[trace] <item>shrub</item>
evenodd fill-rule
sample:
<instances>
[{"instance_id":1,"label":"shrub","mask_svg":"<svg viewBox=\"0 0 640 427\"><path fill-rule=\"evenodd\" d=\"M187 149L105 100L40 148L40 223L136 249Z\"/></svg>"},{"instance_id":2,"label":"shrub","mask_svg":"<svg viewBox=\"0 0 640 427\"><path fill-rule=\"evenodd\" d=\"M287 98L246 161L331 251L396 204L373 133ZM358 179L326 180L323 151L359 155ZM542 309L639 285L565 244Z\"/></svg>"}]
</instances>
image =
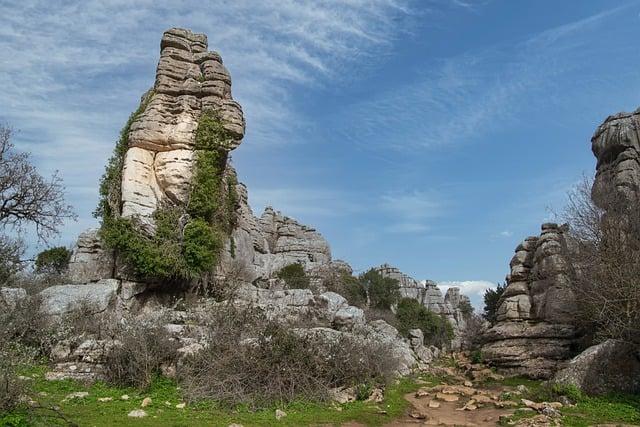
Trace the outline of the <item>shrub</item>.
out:
<instances>
[{"instance_id":1,"label":"shrub","mask_svg":"<svg viewBox=\"0 0 640 427\"><path fill-rule=\"evenodd\" d=\"M2 305L0 312L0 340L5 342L14 344L31 350L33 354L41 356L48 356L53 346L59 339L61 331L57 331L57 328L51 318L42 314L41 309L41 299L37 296L31 296L15 302L15 305Z\"/></svg>"},{"instance_id":2,"label":"shrub","mask_svg":"<svg viewBox=\"0 0 640 427\"><path fill-rule=\"evenodd\" d=\"M425 343L441 346L449 345L454 335L452 326L446 318L431 311L425 307L416 300L411 298L402 298L398 303L396 311L399 332L407 337L410 329L418 329L422 330L425 339Z\"/></svg>"},{"instance_id":3,"label":"shrub","mask_svg":"<svg viewBox=\"0 0 640 427\"><path fill-rule=\"evenodd\" d=\"M239 200L235 190L237 182L235 175L227 172L228 148L232 137L225 129L218 114L208 110L202 113L196 130L195 145L196 154L194 171L189 194L189 201L186 207L168 205L159 207L154 214L155 230L151 231L134 218L120 218L119 210L121 170L128 143L129 126L144 109L146 105L144 101L139 110L133 115L123 130L115 153L108 166L101 185L102 199L95 215L102 217L101 236L107 246L115 250L138 279L162 282L190 281L199 279L213 272L224 244L224 239L230 235L236 223Z\"/></svg>"},{"instance_id":4,"label":"shrub","mask_svg":"<svg viewBox=\"0 0 640 427\"><path fill-rule=\"evenodd\" d=\"M462 340L461 344L463 349L468 350L477 350L482 346L486 329L486 320L479 315L473 313L465 319L465 326L461 336Z\"/></svg>"},{"instance_id":5,"label":"shrub","mask_svg":"<svg viewBox=\"0 0 640 427\"><path fill-rule=\"evenodd\" d=\"M399 285L398 280L382 276L379 272L374 269L369 270L358 278L365 288L369 296L370 306L371 308L380 309L389 309L400 299Z\"/></svg>"},{"instance_id":6,"label":"shrub","mask_svg":"<svg viewBox=\"0 0 640 427\"><path fill-rule=\"evenodd\" d=\"M497 311L499 307L498 305L501 297L504 292L506 288L506 283L496 285L496 289L489 289L485 290L484 297L484 310L483 317L488 321L493 324L496 320Z\"/></svg>"},{"instance_id":7,"label":"shrub","mask_svg":"<svg viewBox=\"0 0 640 427\"><path fill-rule=\"evenodd\" d=\"M62 274L68 267L71 255L71 251L65 247L61 246L48 249L41 252L37 255L35 262L35 267L36 273L49 275L50 274Z\"/></svg>"},{"instance_id":8,"label":"shrub","mask_svg":"<svg viewBox=\"0 0 640 427\"><path fill-rule=\"evenodd\" d=\"M10 411L20 404L21 397L24 393L24 381L20 381L16 372L16 362L17 356L11 347L9 342L0 337L0 414L5 413Z\"/></svg>"},{"instance_id":9,"label":"shrub","mask_svg":"<svg viewBox=\"0 0 640 427\"><path fill-rule=\"evenodd\" d=\"M388 379L395 365L390 348L374 341L338 333L329 337L314 334L304 330L296 330L266 319L263 314L252 309L240 309L231 305L219 308L209 319L207 340L208 344L204 350L186 357L180 367L178 377L186 396L191 400L211 399L228 405L247 404L255 408L302 399L313 400L324 400L329 398L329 389L340 386L353 386L365 383L384 382Z\"/></svg>"},{"instance_id":10,"label":"shrub","mask_svg":"<svg viewBox=\"0 0 640 427\"><path fill-rule=\"evenodd\" d=\"M640 270L640 200L631 192L626 196L611 182L607 183L609 191L602 188L592 188L592 182L586 179L569 194L569 202L564 213L564 218L569 224L568 243L563 253L568 259L572 267L571 287L577 303L576 324L597 342L612 338L640 344L640 288L639 284Z\"/></svg>"},{"instance_id":11,"label":"shrub","mask_svg":"<svg viewBox=\"0 0 640 427\"><path fill-rule=\"evenodd\" d=\"M307 275L302 264L298 263L293 263L281 268L277 273L277 277L283 280L287 286L292 289L308 289L310 284L310 279Z\"/></svg>"},{"instance_id":12,"label":"shrub","mask_svg":"<svg viewBox=\"0 0 640 427\"><path fill-rule=\"evenodd\" d=\"M116 329L113 337L118 342L106 354L104 366L106 381L114 385L123 386L131 386L141 389L146 389L155 377L161 375L161 366L175 363L177 356L177 343L170 338L168 333L159 322L146 322L138 320L129 319L128 323Z\"/></svg>"}]
</instances>

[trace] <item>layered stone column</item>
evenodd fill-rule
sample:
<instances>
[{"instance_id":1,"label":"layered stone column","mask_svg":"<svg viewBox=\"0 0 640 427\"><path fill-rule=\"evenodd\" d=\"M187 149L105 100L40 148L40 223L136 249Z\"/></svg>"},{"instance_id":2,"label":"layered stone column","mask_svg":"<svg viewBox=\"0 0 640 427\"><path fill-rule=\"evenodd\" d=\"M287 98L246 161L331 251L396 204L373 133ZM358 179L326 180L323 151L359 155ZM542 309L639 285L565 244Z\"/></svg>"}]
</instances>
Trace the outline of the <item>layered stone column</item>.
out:
<instances>
[{"instance_id":1,"label":"layered stone column","mask_svg":"<svg viewBox=\"0 0 640 427\"><path fill-rule=\"evenodd\" d=\"M211 110L218 113L225 128L234 138L225 149L230 150L237 148L243 138L245 123L240 105L231 98L231 78L220 57L216 52L207 51L207 36L186 30L173 28L165 32L161 41L161 53L153 89L142 99L146 107L131 124L128 137L129 145L125 158L122 176L122 217L136 216L144 222L151 222L151 217L161 202L167 201L173 204L187 204L191 179L193 173L195 134L202 111Z\"/></svg>"}]
</instances>

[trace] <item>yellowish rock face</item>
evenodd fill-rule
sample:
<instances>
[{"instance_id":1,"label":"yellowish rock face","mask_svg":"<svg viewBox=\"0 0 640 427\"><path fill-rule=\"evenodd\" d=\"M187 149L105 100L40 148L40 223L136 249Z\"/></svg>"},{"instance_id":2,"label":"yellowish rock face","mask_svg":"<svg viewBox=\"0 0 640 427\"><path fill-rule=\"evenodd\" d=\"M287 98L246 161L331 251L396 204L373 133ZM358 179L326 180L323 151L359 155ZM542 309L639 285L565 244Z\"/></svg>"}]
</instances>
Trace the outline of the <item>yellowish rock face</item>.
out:
<instances>
[{"instance_id":1,"label":"yellowish rock face","mask_svg":"<svg viewBox=\"0 0 640 427\"><path fill-rule=\"evenodd\" d=\"M195 136L201 114L206 110L215 111L221 119L225 128L234 138L225 149L231 150L237 148L244 134L245 123L241 106L231 98L231 79L218 53L207 51L207 39L205 35L179 29L171 29L164 33L161 45L161 53L152 95L145 109L131 125L128 137L129 147L125 157L122 178L122 217L136 217L149 224L153 214L161 202L166 201L179 205L188 203L190 182L193 175Z\"/></svg>"}]
</instances>

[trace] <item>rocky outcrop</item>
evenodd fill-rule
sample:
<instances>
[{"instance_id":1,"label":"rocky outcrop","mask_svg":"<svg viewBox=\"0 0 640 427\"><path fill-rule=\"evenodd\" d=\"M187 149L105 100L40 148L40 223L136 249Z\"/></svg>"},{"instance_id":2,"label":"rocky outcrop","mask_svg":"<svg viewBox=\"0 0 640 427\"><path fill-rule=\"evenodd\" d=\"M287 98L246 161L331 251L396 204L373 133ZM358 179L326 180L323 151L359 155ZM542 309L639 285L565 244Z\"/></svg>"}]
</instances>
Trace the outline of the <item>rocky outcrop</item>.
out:
<instances>
[{"instance_id":1,"label":"rocky outcrop","mask_svg":"<svg viewBox=\"0 0 640 427\"><path fill-rule=\"evenodd\" d=\"M575 386L584 392L593 395L617 393L632 394L640 393L640 352L637 347L632 344L619 340L610 339L600 344L590 347L570 361L565 368L557 373L553 381L560 384Z\"/></svg>"},{"instance_id":2,"label":"rocky outcrop","mask_svg":"<svg viewBox=\"0 0 640 427\"><path fill-rule=\"evenodd\" d=\"M188 30L174 28L164 32L161 43L161 50L154 87L143 99L144 110L132 122L128 136L129 145L126 153L122 172L121 213L123 217L135 217L152 223L151 217L161 203L166 200L173 204L185 205L188 200L195 159L195 136L200 117L205 109L218 113L226 130L234 137L226 143L225 150L232 150L239 145L244 134L245 123L240 105L231 98L231 79L219 54L207 50L207 35L193 33Z\"/></svg>"},{"instance_id":3,"label":"rocky outcrop","mask_svg":"<svg viewBox=\"0 0 640 427\"><path fill-rule=\"evenodd\" d=\"M283 267L295 263L301 263L307 271L331 264L331 251L328 243L315 229L301 224L295 220L286 216L270 207L266 208L260 218L255 217L248 203L248 195L246 187L242 184L238 184L236 192L239 196L240 206L238 212L239 216L238 225L233 231L223 258L222 267L223 271L232 269L238 263L242 264L249 282L254 282L259 278L265 279L271 277Z\"/></svg>"},{"instance_id":4,"label":"rocky outcrop","mask_svg":"<svg viewBox=\"0 0 640 427\"><path fill-rule=\"evenodd\" d=\"M236 172L229 161L224 164L229 152L239 146L244 135L245 125L241 106L232 99L230 75L218 54L207 50L207 36L182 29L173 28L164 33L160 45L161 52L153 88L144 95L139 110L134 114L123 135L125 153L120 165L117 161L108 167L121 168L121 182L108 182L108 194L102 202L109 206L102 215L125 218L135 218L134 224L146 235L154 234L154 213L160 208L177 208L181 214L175 226L185 228L192 218L185 209L190 201L196 164L203 152L215 151L223 164L215 166L222 187L232 186L237 182ZM216 266L219 278L233 273L242 277L240 281L252 283L260 279L267 279L284 266L300 262L308 271L331 261L329 245L318 232L270 208L257 219L249 207L247 189L243 184L237 183L234 196L238 203L228 203L232 198L227 194L225 201L216 200L225 210L224 214L236 219L229 221L234 230L223 228L230 236ZM88 230L80 235L70 262L69 275L72 283L87 283L109 278L144 280L143 275L134 273L121 256L105 249L96 230ZM215 122L209 128L199 131L214 133L215 147L204 146L195 140L202 120ZM218 126L222 126L226 132L218 133Z\"/></svg>"},{"instance_id":5,"label":"rocky outcrop","mask_svg":"<svg viewBox=\"0 0 640 427\"><path fill-rule=\"evenodd\" d=\"M115 262L113 252L105 247L101 241L98 234L98 229L89 229L80 234L71 255L68 270L68 278L73 283L83 283L94 282L104 278L112 278Z\"/></svg>"},{"instance_id":6,"label":"rocky outcrop","mask_svg":"<svg viewBox=\"0 0 640 427\"><path fill-rule=\"evenodd\" d=\"M388 264L384 264L376 269L382 276L391 278L397 280L399 284L401 297L415 299L430 310L438 314L444 315L449 321L453 327L454 331L454 338L452 341L452 346L455 350L460 348L468 314L464 309L465 306L471 307L469 298L461 294L459 288L449 288L444 298L441 291L435 282L428 280L421 282L403 273L399 269Z\"/></svg>"},{"instance_id":7,"label":"rocky outcrop","mask_svg":"<svg viewBox=\"0 0 640 427\"><path fill-rule=\"evenodd\" d=\"M575 297L570 285L570 266L566 258L567 244L565 236L566 228L551 223L542 225L542 234L538 237L527 237L516 249L515 254L510 263L511 271L507 278L507 287L499 302L497 313L497 323L487 331L485 338L488 342L482 349L485 360L511 375L525 375L536 378L548 378L574 354L572 349L576 336L576 330L572 325L576 309Z\"/></svg>"},{"instance_id":8,"label":"rocky outcrop","mask_svg":"<svg viewBox=\"0 0 640 427\"><path fill-rule=\"evenodd\" d=\"M120 281L113 279L106 279L98 282L79 285L67 285L53 286L45 289L39 293L42 302L41 309L44 314L53 315L62 315L77 309L83 304L90 312L96 313L102 312L114 304L120 285Z\"/></svg>"},{"instance_id":9,"label":"rocky outcrop","mask_svg":"<svg viewBox=\"0 0 640 427\"><path fill-rule=\"evenodd\" d=\"M615 191L628 199L640 197L640 108L632 113L620 113L608 117L597 129L592 138L592 151L597 159L596 173L592 193L595 202L600 203L609 196L611 191Z\"/></svg>"}]
</instances>

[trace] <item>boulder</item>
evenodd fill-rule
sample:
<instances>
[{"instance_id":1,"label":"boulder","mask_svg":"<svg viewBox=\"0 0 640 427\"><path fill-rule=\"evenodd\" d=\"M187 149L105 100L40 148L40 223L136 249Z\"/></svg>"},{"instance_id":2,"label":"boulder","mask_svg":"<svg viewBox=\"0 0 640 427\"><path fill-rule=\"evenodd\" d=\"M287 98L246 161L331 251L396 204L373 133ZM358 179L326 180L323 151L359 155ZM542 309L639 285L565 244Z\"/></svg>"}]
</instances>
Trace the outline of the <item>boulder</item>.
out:
<instances>
[{"instance_id":1,"label":"boulder","mask_svg":"<svg viewBox=\"0 0 640 427\"><path fill-rule=\"evenodd\" d=\"M105 310L115 301L120 284L118 280L112 279L105 279L97 282L81 285L65 285L53 286L45 289L38 294L42 299L41 309L45 314L52 315L62 315L67 313L84 304L95 313L101 312Z\"/></svg>"},{"instance_id":2,"label":"boulder","mask_svg":"<svg viewBox=\"0 0 640 427\"><path fill-rule=\"evenodd\" d=\"M113 253L104 247L99 237L97 229L89 229L80 234L74 248L69 262L68 273L68 277L71 282L76 284L92 282L113 277L115 262Z\"/></svg>"},{"instance_id":3,"label":"boulder","mask_svg":"<svg viewBox=\"0 0 640 427\"><path fill-rule=\"evenodd\" d=\"M640 349L635 345L619 340L609 339L597 345L590 347L568 362L567 366L556 374L553 381L559 384L575 386L587 394L594 395L613 393L635 394L640 393Z\"/></svg>"}]
</instances>

